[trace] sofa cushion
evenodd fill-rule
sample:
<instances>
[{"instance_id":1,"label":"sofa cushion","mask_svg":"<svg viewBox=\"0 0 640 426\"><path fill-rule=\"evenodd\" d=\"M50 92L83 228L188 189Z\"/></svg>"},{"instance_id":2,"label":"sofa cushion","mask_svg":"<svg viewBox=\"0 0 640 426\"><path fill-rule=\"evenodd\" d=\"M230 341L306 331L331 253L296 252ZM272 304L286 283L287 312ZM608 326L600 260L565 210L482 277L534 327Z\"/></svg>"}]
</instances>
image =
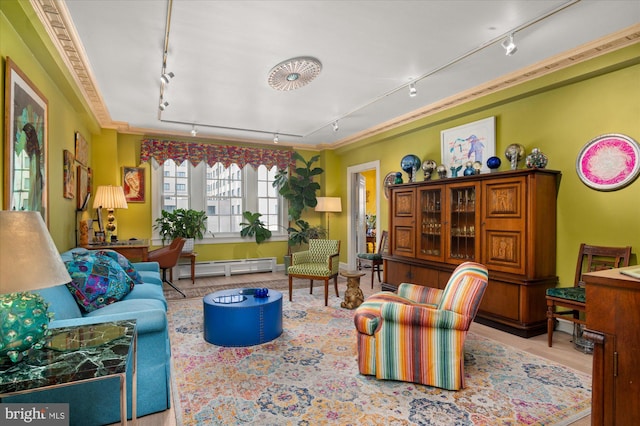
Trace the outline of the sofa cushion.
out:
<instances>
[{"instance_id":1,"label":"sofa cushion","mask_svg":"<svg viewBox=\"0 0 640 426\"><path fill-rule=\"evenodd\" d=\"M48 304L48 312L54 313L53 320L60 320L76 318L80 318L82 314L76 301L69 291L66 285L62 284L56 286L35 291L33 293L39 293L45 300Z\"/></svg>"},{"instance_id":2,"label":"sofa cushion","mask_svg":"<svg viewBox=\"0 0 640 426\"><path fill-rule=\"evenodd\" d=\"M76 300L81 309L86 312L90 312L120 300L130 292L134 284L131 279L117 262L108 256L95 256L83 257L65 263L72 280L67 286Z\"/></svg>"},{"instance_id":3,"label":"sofa cushion","mask_svg":"<svg viewBox=\"0 0 640 426\"><path fill-rule=\"evenodd\" d=\"M136 284L142 284L143 280L139 273L134 267L130 261L125 256L118 252L113 250L99 250L94 253L94 255L99 256L106 256L110 257L116 261L120 265L124 271L132 280Z\"/></svg>"},{"instance_id":4,"label":"sofa cushion","mask_svg":"<svg viewBox=\"0 0 640 426\"><path fill-rule=\"evenodd\" d=\"M156 272L152 271L141 270L143 271L138 270L139 273L144 283L147 283L157 285L161 287L162 287L163 283L161 278L159 272L155 271Z\"/></svg>"},{"instance_id":5,"label":"sofa cushion","mask_svg":"<svg viewBox=\"0 0 640 426\"><path fill-rule=\"evenodd\" d=\"M164 306L164 309L166 312L167 306L166 300L164 296L162 287L158 285L146 283L144 284L135 285L134 288L121 300L130 300L147 299L158 300L162 302Z\"/></svg>"}]
</instances>

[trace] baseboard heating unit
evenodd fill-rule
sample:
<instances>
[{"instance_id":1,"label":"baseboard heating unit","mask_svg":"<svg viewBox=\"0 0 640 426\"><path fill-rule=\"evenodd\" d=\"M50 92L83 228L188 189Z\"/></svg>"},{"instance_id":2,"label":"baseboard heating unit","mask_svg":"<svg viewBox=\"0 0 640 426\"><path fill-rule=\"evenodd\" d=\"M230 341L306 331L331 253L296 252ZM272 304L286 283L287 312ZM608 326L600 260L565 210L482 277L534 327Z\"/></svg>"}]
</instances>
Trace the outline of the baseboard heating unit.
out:
<instances>
[{"instance_id":1,"label":"baseboard heating unit","mask_svg":"<svg viewBox=\"0 0 640 426\"><path fill-rule=\"evenodd\" d=\"M276 257L268 257L264 258L227 260L200 262L196 262L195 267L195 277L218 276L230 276L233 274L242 274L258 272L275 272L277 266L276 261ZM178 278L190 278L191 274L190 263L183 263L182 260L178 267Z\"/></svg>"}]
</instances>

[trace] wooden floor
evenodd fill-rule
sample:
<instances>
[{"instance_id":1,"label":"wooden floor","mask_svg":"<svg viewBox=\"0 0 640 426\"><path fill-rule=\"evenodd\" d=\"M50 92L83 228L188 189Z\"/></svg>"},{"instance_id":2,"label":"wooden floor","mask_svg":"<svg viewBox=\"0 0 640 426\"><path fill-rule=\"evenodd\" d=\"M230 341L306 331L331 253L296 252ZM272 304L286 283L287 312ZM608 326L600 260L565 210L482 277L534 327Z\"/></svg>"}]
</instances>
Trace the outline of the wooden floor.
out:
<instances>
[{"instance_id":1,"label":"wooden floor","mask_svg":"<svg viewBox=\"0 0 640 426\"><path fill-rule=\"evenodd\" d=\"M470 329L474 333L558 363L575 370L586 373L591 374L592 370L592 356L583 353L575 349L571 340L572 336L562 332L554 331L553 347L549 348L547 344L547 335L545 334L527 339L512 335L474 322ZM139 418L137 424L143 426L173 426L177 424L173 408L164 412L153 414ZM235 282L242 283L253 281L260 282L265 274L248 274L217 278L223 284ZM591 417L588 416L572 424L576 426L586 426L591 424ZM173 283L179 286L192 285L190 280L182 279ZM369 271L366 276L361 277L361 288L366 283L370 283ZM269 273L270 279L280 274L284 280L285 274ZM374 290L381 290L376 277ZM341 285L340 290L341 297L345 288Z\"/></svg>"}]
</instances>

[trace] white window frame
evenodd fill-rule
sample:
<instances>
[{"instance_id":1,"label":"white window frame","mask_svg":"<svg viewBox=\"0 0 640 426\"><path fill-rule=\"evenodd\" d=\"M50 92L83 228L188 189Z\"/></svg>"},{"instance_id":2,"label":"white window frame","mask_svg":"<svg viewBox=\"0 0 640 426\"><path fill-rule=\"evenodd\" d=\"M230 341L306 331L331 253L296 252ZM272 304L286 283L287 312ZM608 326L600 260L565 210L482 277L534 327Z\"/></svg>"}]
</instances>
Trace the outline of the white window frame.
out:
<instances>
[{"instance_id":1,"label":"white window frame","mask_svg":"<svg viewBox=\"0 0 640 426\"><path fill-rule=\"evenodd\" d=\"M155 159L151 159L151 180L152 236L152 245L162 245L162 240L157 230L154 229L156 218L160 217L163 193L163 167L157 163ZM196 197L190 194L206 194L205 180L206 170L206 163L201 163L196 166L189 165L189 209L206 210L206 196ZM247 165L240 171L246 175L243 184L244 211L256 212L258 208L257 187L257 172L251 165ZM234 233L217 233L213 238L210 234L206 234L203 240L199 240L197 244L214 244L246 242L255 244L255 240L240 237L240 232ZM288 223L288 202L280 196L280 201L278 205L280 220L280 226L278 231L272 231L272 238L268 241L288 241L288 236L286 230Z\"/></svg>"}]
</instances>

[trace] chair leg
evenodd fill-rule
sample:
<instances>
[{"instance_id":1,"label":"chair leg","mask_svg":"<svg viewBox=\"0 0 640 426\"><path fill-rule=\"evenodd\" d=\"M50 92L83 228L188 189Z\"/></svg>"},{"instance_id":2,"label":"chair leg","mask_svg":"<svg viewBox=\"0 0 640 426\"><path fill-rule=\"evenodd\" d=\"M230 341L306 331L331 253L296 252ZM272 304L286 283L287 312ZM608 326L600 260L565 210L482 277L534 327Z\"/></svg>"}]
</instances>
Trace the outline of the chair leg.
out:
<instances>
[{"instance_id":1,"label":"chair leg","mask_svg":"<svg viewBox=\"0 0 640 426\"><path fill-rule=\"evenodd\" d=\"M547 311L547 320L548 342L548 347L552 347L553 336L554 326L554 318L553 316L554 310L555 312L553 302L548 302Z\"/></svg>"},{"instance_id":2,"label":"chair leg","mask_svg":"<svg viewBox=\"0 0 640 426\"><path fill-rule=\"evenodd\" d=\"M335 276L334 277L334 288L335 286L336 297L339 297L338 284L338 279L337 275Z\"/></svg>"},{"instance_id":3,"label":"chair leg","mask_svg":"<svg viewBox=\"0 0 640 426\"><path fill-rule=\"evenodd\" d=\"M292 277L289 273L288 277L289 289L289 300L291 303L292 299Z\"/></svg>"},{"instance_id":4,"label":"chair leg","mask_svg":"<svg viewBox=\"0 0 640 426\"><path fill-rule=\"evenodd\" d=\"M377 266L377 270L378 280L380 283L382 282L381 277L381 273L380 275L381 269L381 265L379 264L375 265Z\"/></svg>"},{"instance_id":5,"label":"chair leg","mask_svg":"<svg viewBox=\"0 0 640 426\"><path fill-rule=\"evenodd\" d=\"M311 279L310 282L310 294L313 294L313 279Z\"/></svg>"},{"instance_id":6,"label":"chair leg","mask_svg":"<svg viewBox=\"0 0 640 426\"><path fill-rule=\"evenodd\" d=\"M371 289L375 288L374 287L374 281L375 269L375 265L373 265L371 272Z\"/></svg>"},{"instance_id":7,"label":"chair leg","mask_svg":"<svg viewBox=\"0 0 640 426\"><path fill-rule=\"evenodd\" d=\"M167 283L167 284L186 298L186 294L179 289L169 280L167 280L166 275L167 268L163 268L163 282Z\"/></svg>"},{"instance_id":8,"label":"chair leg","mask_svg":"<svg viewBox=\"0 0 640 426\"><path fill-rule=\"evenodd\" d=\"M324 292L325 302L325 306L328 306L328 284L329 278L325 278L324 281Z\"/></svg>"}]
</instances>

